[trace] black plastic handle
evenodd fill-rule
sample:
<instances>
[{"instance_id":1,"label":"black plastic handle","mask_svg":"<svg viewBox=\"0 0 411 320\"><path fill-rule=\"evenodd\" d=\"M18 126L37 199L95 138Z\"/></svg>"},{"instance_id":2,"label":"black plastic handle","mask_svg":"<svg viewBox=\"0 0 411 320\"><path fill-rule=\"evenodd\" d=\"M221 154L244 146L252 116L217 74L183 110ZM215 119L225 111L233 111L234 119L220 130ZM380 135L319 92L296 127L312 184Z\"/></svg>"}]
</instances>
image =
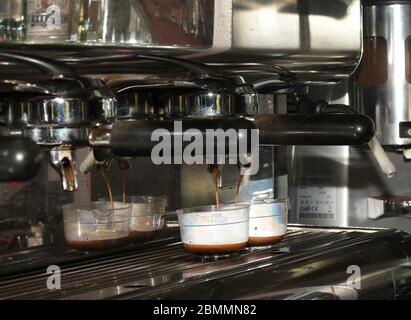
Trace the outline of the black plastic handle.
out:
<instances>
[{"instance_id":1,"label":"black plastic handle","mask_svg":"<svg viewBox=\"0 0 411 320\"><path fill-rule=\"evenodd\" d=\"M260 144L267 145L360 145L368 143L374 136L375 129L374 122L368 116L361 114L327 113L321 113L319 114L307 114L261 115L255 117L255 125L259 129L260 139Z\"/></svg>"},{"instance_id":2,"label":"black plastic handle","mask_svg":"<svg viewBox=\"0 0 411 320\"><path fill-rule=\"evenodd\" d=\"M182 127L178 129L175 128L175 124L178 119L154 120L116 121L111 132L110 147L113 151L115 155L122 156L149 156L154 148L159 142L152 140L152 134L157 129L165 130L170 133L171 141L171 147L173 150L175 138L181 140L183 149L192 141L183 141L183 133L190 129L197 129L195 134L204 142L204 155L208 152L206 149L205 138L209 129L216 130L220 129L224 131L231 129L235 129L237 133L237 141L228 140L225 149L227 150L231 149L229 143L235 143L238 145L242 139L247 139L247 146L250 147L250 140L249 135L251 131L248 130L248 136L242 136L238 134L238 129L255 129L253 122L239 117L225 118L218 117L214 118L192 118L181 120ZM214 154L218 151L214 148Z\"/></svg>"},{"instance_id":3,"label":"black plastic handle","mask_svg":"<svg viewBox=\"0 0 411 320\"><path fill-rule=\"evenodd\" d=\"M203 139L208 129L233 129L237 130L242 129L259 129L259 145L362 145L368 143L374 135L374 123L369 117L361 114L325 113L321 114L289 114L263 115L255 116L254 121L239 117L209 118L186 119L182 120L182 131L176 133L173 129L175 120L152 120L118 121L114 124L111 134L110 147L116 155L127 156L147 156L158 142L152 141L152 133L157 129L166 129L174 137L191 128L198 129Z\"/></svg>"}]
</instances>

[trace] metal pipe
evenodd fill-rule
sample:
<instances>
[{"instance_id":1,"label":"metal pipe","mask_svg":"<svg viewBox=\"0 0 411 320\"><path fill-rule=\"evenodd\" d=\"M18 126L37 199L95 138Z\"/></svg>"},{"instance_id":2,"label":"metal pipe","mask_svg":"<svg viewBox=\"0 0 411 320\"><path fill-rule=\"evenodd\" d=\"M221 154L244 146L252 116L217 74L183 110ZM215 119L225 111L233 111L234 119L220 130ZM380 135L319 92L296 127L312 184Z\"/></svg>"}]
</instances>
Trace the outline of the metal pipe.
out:
<instances>
[{"instance_id":1,"label":"metal pipe","mask_svg":"<svg viewBox=\"0 0 411 320\"><path fill-rule=\"evenodd\" d=\"M383 173L389 178L393 178L396 174L396 168L381 145L376 137L374 137L368 144Z\"/></svg>"},{"instance_id":2,"label":"metal pipe","mask_svg":"<svg viewBox=\"0 0 411 320\"><path fill-rule=\"evenodd\" d=\"M27 63L37 68L46 74L56 77L69 76L73 76L77 77L75 71L71 68L65 64L61 62L42 57L24 54L25 55L9 52L0 52L0 57L25 63Z\"/></svg>"}]
</instances>

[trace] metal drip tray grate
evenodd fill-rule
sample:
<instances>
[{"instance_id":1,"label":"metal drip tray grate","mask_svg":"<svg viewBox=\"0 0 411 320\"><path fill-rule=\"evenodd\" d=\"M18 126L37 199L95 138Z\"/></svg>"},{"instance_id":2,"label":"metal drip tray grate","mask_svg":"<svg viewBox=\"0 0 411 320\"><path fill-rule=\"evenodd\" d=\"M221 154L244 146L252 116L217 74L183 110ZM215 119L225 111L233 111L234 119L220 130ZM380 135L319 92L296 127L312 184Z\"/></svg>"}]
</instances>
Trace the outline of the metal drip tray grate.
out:
<instances>
[{"instance_id":1,"label":"metal drip tray grate","mask_svg":"<svg viewBox=\"0 0 411 320\"><path fill-rule=\"evenodd\" d=\"M349 265L360 265L364 281L360 291L342 290L332 292L343 292L341 297L361 298L365 297L384 298L397 298L408 294L408 283L411 278L411 272L407 260L411 250L409 236L399 231L391 230L357 229L333 229L292 226L283 241L271 247L253 250L247 249L240 253L219 259L205 259L188 253L182 246L177 235L163 240L104 253L84 254L60 245L49 248L41 248L7 257L0 255L0 299L75 299L136 298L226 299L249 298L277 299L313 297L319 289L323 297L325 287L341 286L348 277L346 270ZM57 265L61 268L61 290L49 290L46 286L49 275L45 272L50 264Z\"/></svg>"}]
</instances>

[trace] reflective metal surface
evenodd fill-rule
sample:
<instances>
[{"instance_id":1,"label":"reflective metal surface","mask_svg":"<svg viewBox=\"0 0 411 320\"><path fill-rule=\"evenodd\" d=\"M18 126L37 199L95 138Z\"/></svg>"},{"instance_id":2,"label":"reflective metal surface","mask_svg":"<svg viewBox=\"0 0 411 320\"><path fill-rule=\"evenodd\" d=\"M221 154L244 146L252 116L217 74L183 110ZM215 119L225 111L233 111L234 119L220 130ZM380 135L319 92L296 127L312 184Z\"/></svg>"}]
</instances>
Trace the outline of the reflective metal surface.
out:
<instances>
[{"instance_id":1,"label":"reflective metal surface","mask_svg":"<svg viewBox=\"0 0 411 320\"><path fill-rule=\"evenodd\" d=\"M386 148L388 156L398 170L394 178L389 178L384 174L368 146L357 147L341 146L294 146L289 157L289 195L292 202L289 218L289 222L294 223L329 226L350 226L398 228L406 232L411 232L411 219L404 214L400 216L382 216L377 219L374 218L383 213L367 204L369 197L395 197L406 198L410 195L409 182L411 178L408 161L404 161L403 154L394 150ZM353 105L352 88L353 82L345 81L335 86L319 86L310 87L310 97L316 99L321 97L331 103Z\"/></svg>"},{"instance_id":2,"label":"reflective metal surface","mask_svg":"<svg viewBox=\"0 0 411 320\"><path fill-rule=\"evenodd\" d=\"M224 77L214 78L206 74L200 74L198 79L194 79L182 81L168 81L162 80L155 82L151 80L140 81L132 80L113 81L110 85L113 91L117 96L117 108L116 119L134 118L141 119L147 118L170 117L178 118L183 117L245 115L251 115L256 113L258 108L257 93L251 84L247 84L243 78L239 77Z\"/></svg>"},{"instance_id":3,"label":"reflective metal surface","mask_svg":"<svg viewBox=\"0 0 411 320\"><path fill-rule=\"evenodd\" d=\"M62 180L63 186L63 190L72 192L77 190L78 186L77 182L75 169L74 164L74 154L72 148L72 146L68 145L63 145L54 148L50 150L50 161L53 166L60 174Z\"/></svg>"},{"instance_id":4,"label":"reflective metal surface","mask_svg":"<svg viewBox=\"0 0 411 320\"><path fill-rule=\"evenodd\" d=\"M241 115L259 114L256 93L265 92L286 93L290 91L305 91L301 83L314 81L331 82L347 77L357 65L361 50L360 5L359 0L325 2L320 6L313 0L272 1L264 2L259 1L151 0L120 1L56 0L45 1L29 0L25 6L5 5L2 14L6 32L2 33L0 60L0 93L6 97L2 122L8 127L18 129L39 144L51 147L63 145L91 145L107 146L108 133L99 136L96 132L106 129L106 122L115 118L142 118L160 116L183 117ZM164 90L159 95L157 89L162 86ZM119 95L117 105L113 94ZM181 92L170 92L177 88Z\"/></svg>"},{"instance_id":5,"label":"reflective metal surface","mask_svg":"<svg viewBox=\"0 0 411 320\"><path fill-rule=\"evenodd\" d=\"M40 76L33 75L27 76L15 74L11 76L6 75L0 76L0 98L2 106L0 112L0 124L7 129L1 131L19 131L24 137L28 137L39 145L51 148L60 148L58 152L51 151L51 162L61 175L64 191L73 191L77 189L74 165L70 151L68 157L59 157L61 149L63 144L65 149L69 150L73 147L88 145L89 128L106 123L113 119L116 115L115 102L115 97L110 88L100 79L77 76L74 70L62 63L45 58L38 57L27 54L17 54L1 52L0 57L12 62L17 62L40 71ZM67 166L61 165L68 162Z\"/></svg>"},{"instance_id":6,"label":"reflective metal surface","mask_svg":"<svg viewBox=\"0 0 411 320\"><path fill-rule=\"evenodd\" d=\"M289 190L291 205L289 222L294 223L329 226L340 226L357 225L349 219L357 214L350 204L350 199L354 198L348 187L351 178L349 162L351 151L349 146L312 146L308 147L302 146L293 146L289 158ZM350 96L350 81L344 81L337 85L329 86L316 86L310 87L310 96L314 99L325 99L328 103L352 105L352 96ZM351 189L358 195L360 191L356 189ZM356 170L353 177L359 174ZM365 181L364 176L360 180Z\"/></svg>"},{"instance_id":7,"label":"reflective metal surface","mask_svg":"<svg viewBox=\"0 0 411 320\"><path fill-rule=\"evenodd\" d=\"M411 144L411 138L407 131L401 132L400 127L401 122L409 122L411 118L409 97L410 97L409 67L411 62L410 48L408 42L411 35L411 4L402 3L389 5L385 4L364 6L364 39L373 43L365 57L370 69L364 65L364 72L368 72L371 78L367 80L357 79L358 84L357 91L357 104L361 107L362 111L375 119L378 139L382 145L393 145L402 146Z\"/></svg>"},{"instance_id":8,"label":"reflective metal surface","mask_svg":"<svg viewBox=\"0 0 411 320\"><path fill-rule=\"evenodd\" d=\"M104 253L80 253L61 245L28 250L8 256L0 255L0 299L105 299L109 298L130 299L395 299L411 297L411 270L408 260L411 253L411 245L409 236L399 231L378 229L332 229L291 226L284 240L270 248L243 251L239 254L215 260L204 260L185 251L179 241L172 237L135 247L120 249ZM51 263L61 266L62 290L48 290L46 285L47 277L46 268ZM348 279L352 274L347 270L351 266L358 266L361 271L359 275L360 287L356 287Z\"/></svg>"},{"instance_id":9,"label":"reflective metal surface","mask_svg":"<svg viewBox=\"0 0 411 320\"><path fill-rule=\"evenodd\" d=\"M338 0L328 1L306 0L280 0L272 1L226 0L222 1L202 0L151 0L115 1L107 0L93 1L79 0L67 2L49 0L49 7L41 7L39 12L50 10L50 6L60 6L60 24L46 25L39 30L29 27L26 35L8 37L6 31L1 47L5 49L21 50L28 47L41 55L70 62L81 74L128 73L134 68L145 68L130 55L127 63L115 61L106 56L116 47L122 47L116 53L125 56L134 52L167 56L178 56L185 59L211 64L217 68L236 73L274 73L275 66L280 66L296 74L301 82L330 82L345 78L353 72L358 63L361 53L361 9L359 0ZM105 66L93 64L91 58L104 58ZM152 73L164 71L160 69L150 68ZM40 0L30 0L39 4ZM40 46L47 44L47 48Z\"/></svg>"},{"instance_id":10,"label":"reflective metal surface","mask_svg":"<svg viewBox=\"0 0 411 320\"><path fill-rule=\"evenodd\" d=\"M252 176L243 176L237 201L247 201L254 196L258 195L261 197L273 197L285 200L288 196L287 179L287 163L283 161L287 152L287 146L266 146L259 149L259 170L257 174ZM189 165L183 164L181 167L181 199L183 207L191 207L200 205L215 204L215 198L212 175L207 170L206 165ZM230 203L236 201L236 187L240 177L240 171L238 165L225 163L227 164L220 166L219 190L221 199L223 203ZM257 114L285 114L287 111L287 98L286 94L270 95L259 94L256 97L258 103Z\"/></svg>"},{"instance_id":11,"label":"reflective metal surface","mask_svg":"<svg viewBox=\"0 0 411 320\"><path fill-rule=\"evenodd\" d=\"M289 192L292 203L289 219L290 223L313 224L327 226L344 226L385 227L396 228L411 233L411 221L407 209L397 210L388 210L381 200L381 208L371 205L369 198L374 197L385 199L396 198L408 198L410 194L409 183L411 177L409 169L409 163L405 162L402 153L389 152L388 156L397 167L398 173L394 178L388 179L380 169L371 152L366 148L342 146L314 147L296 146L292 158L292 164L289 168ZM327 212L322 211L324 205L316 208L317 202L326 201L333 202ZM330 199L325 199L326 195Z\"/></svg>"}]
</instances>

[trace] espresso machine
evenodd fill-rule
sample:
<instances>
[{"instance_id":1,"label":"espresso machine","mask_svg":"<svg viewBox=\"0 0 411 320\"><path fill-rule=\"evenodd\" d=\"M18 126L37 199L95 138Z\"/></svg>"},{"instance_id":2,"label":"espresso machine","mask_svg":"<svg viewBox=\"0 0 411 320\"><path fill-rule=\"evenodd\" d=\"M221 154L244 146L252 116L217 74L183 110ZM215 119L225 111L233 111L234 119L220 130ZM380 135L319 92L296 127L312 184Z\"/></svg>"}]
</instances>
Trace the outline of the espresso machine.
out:
<instances>
[{"instance_id":1,"label":"espresso machine","mask_svg":"<svg viewBox=\"0 0 411 320\"><path fill-rule=\"evenodd\" d=\"M408 159L408 78L399 76L398 54L404 59L403 71L408 70L408 53L396 47L398 38L386 33L389 28L376 29L376 18L385 17L390 28L398 27L407 41L406 29L408 4L389 1L331 0L252 0L0 0L0 156L3 160L0 170L0 299L395 299L411 297L410 238L403 224L377 223L397 202L394 198L400 196L401 210L406 210L406 174L398 163L400 156ZM205 137L208 130L234 130L237 142L245 140L241 130L258 130L258 149L245 151L258 153L258 173L244 176L237 196L236 187L243 168L236 162L220 165L217 185L222 202L245 201L261 197L289 200L288 231L284 239L273 246L250 250L219 259L202 259L184 251L179 235L178 221L173 214L167 215L164 232L153 240L107 250L85 253L68 247L64 240L62 204L94 201L106 195L106 186L98 170L103 169L116 197L126 190L133 195L167 196L169 210L215 204L214 191L209 164L186 164L173 146L173 157L160 166L150 157L157 142L152 139L153 132L159 129L172 133L173 139L181 138L184 131L195 129L199 136ZM61 289L46 287L49 265L58 266L62 271ZM404 182L402 191L376 194L380 183L385 186L399 179ZM360 268L359 286L348 283L352 266ZM181 128L176 131L175 122L181 122ZM378 59L387 58L385 67ZM392 107L392 96L399 107ZM183 149L191 141L183 141Z\"/></svg>"}]
</instances>

